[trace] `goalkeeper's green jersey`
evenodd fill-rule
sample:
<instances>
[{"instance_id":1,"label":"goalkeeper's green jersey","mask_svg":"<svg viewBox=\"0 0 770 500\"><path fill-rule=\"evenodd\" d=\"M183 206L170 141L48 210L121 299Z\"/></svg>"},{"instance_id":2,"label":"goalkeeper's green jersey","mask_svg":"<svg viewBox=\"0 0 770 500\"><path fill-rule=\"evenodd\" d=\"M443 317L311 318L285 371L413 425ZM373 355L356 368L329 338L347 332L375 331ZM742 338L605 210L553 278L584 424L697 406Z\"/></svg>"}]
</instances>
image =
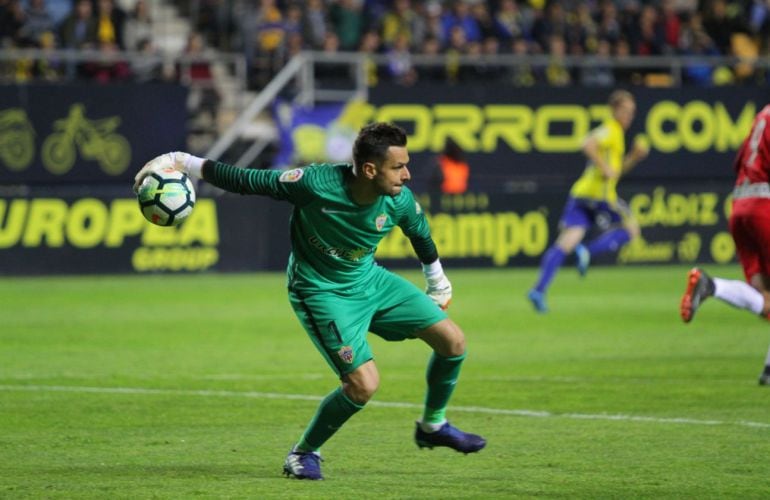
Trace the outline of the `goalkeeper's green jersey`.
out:
<instances>
[{"instance_id":1,"label":"goalkeeper's green jersey","mask_svg":"<svg viewBox=\"0 0 770 500\"><path fill-rule=\"evenodd\" d=\"M202 173L205 180L228 191L244 194L259 194L290 202L295 206L290 224L292 249L288 266L288 283L291 289L353 291L360 286L365 286L376 264L374 254L380 241L397 225L409 239L423 262L430 263L438 257L425 215L407 186L397 196L382 196L371 205L359 205L351 199L348 184L353 176L353 166L349 164L317 164L285 171L243 169L220 163L208 162Z\"/></svg>"}]
</instances>

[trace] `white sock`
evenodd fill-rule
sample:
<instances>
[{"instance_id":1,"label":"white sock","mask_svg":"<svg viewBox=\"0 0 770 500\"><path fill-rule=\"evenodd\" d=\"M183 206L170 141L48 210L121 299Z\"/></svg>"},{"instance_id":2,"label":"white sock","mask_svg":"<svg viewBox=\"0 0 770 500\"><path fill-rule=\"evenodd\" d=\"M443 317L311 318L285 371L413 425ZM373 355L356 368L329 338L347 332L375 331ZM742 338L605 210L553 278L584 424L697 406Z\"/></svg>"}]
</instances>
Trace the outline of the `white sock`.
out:
<instances>
[{"instance_id":1,"label":"white sock","mask_svg":"<svg viewBox=\"0 0 770 500\"><path fill-rule=\"evenodd\" d=\"M749 310L757 314L761 314L764 306L764 298L761 293L743 281L722 279L723 278L713 278L715 289L714 296L738 308Z\"/></svg>"},{"instance_id":2,"label":"white sock","mask_svg":"<svg viewBox=\"0 0 770 500\"><path fill-rule=\"evenodd\" d=\"M418 423L423 432L430 433L438 431L446 422L446 419L439 423L423 423L421 419Z\"/></svg>"}]
</instances>

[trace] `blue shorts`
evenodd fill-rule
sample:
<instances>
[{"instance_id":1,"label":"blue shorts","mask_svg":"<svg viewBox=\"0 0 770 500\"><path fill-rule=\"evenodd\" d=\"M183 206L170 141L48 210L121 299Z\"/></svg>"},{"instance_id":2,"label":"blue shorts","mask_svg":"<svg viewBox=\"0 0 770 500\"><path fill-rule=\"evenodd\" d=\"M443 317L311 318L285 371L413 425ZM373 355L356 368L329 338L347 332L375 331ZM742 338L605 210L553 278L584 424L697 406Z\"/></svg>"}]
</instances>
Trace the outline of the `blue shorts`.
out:
<instances>
[{"instance_id":1,"label":"blue shorts","mask_svg":"<svg viewBox=\"0 0 770 500\"><path fill-rule=\"evenodd\" d=\"M580 198L569 197L567 201L560 220L560 227L573 227L577 226L589 229L596 227L602 230L621 223L628 217L630 213L625 203L621 200L614 204L602 201Z\"/></svg>"}]
</instances>

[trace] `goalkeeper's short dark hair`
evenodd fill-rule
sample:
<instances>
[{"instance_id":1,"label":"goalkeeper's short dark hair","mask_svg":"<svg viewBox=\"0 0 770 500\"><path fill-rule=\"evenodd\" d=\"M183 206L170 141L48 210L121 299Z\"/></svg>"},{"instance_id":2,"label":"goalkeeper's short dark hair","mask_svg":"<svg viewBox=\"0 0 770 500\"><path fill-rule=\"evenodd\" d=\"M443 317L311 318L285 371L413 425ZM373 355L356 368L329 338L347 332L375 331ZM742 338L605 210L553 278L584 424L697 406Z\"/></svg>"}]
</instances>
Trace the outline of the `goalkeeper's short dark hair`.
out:
<instances>
[{"instance_id":1,"label":"goalkeeper's short dark hair","mask_svg":"<svg viewBox=\"0 0 770 500\"><path fill-rule=\"evenodd\" d=\"M389 147L394 146L405 147L407 143L407 136L405 131L400 127L391 123L379 122L373 122L363 127L356 138L353 148L353 161L356 168L360 168L364 163L369 162L379 165L386 159Z\"/></svg>"}]
</instances>

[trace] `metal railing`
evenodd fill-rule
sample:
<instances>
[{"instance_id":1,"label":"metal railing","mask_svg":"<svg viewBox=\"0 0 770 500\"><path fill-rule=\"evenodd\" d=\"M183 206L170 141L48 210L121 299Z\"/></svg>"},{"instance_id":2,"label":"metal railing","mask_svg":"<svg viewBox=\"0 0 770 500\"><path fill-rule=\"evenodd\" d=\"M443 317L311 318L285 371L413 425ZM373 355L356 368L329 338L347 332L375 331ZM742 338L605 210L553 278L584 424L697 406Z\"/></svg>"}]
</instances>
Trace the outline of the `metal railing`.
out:
<instances>
[{"instance_id":1,"label":"metal railing","mask_svg":"<svg viewBox=\"0 0 770 500\"><path fill-rule=\"evenodd\" d=\"M95 50L5 48L0 51L0 83L20 83L19 76L14 70L14 64L25 61L31 63L41 62L60 69L55 82L67 82L84 79L71 70L84 63L114 64L125 63L132 67L143 67L155 64L160 68L171 70L177 68L184 70L195 64L203 63L208 64L213 68L222 68L230 75L240 91L245 91L247 83L247 69L244 57L237 54L226 54L214 53L191 56L187 55L176 55L160 52L149 53L136 51L122 51L106 52Z\"/></svg>"}]
</instances>

